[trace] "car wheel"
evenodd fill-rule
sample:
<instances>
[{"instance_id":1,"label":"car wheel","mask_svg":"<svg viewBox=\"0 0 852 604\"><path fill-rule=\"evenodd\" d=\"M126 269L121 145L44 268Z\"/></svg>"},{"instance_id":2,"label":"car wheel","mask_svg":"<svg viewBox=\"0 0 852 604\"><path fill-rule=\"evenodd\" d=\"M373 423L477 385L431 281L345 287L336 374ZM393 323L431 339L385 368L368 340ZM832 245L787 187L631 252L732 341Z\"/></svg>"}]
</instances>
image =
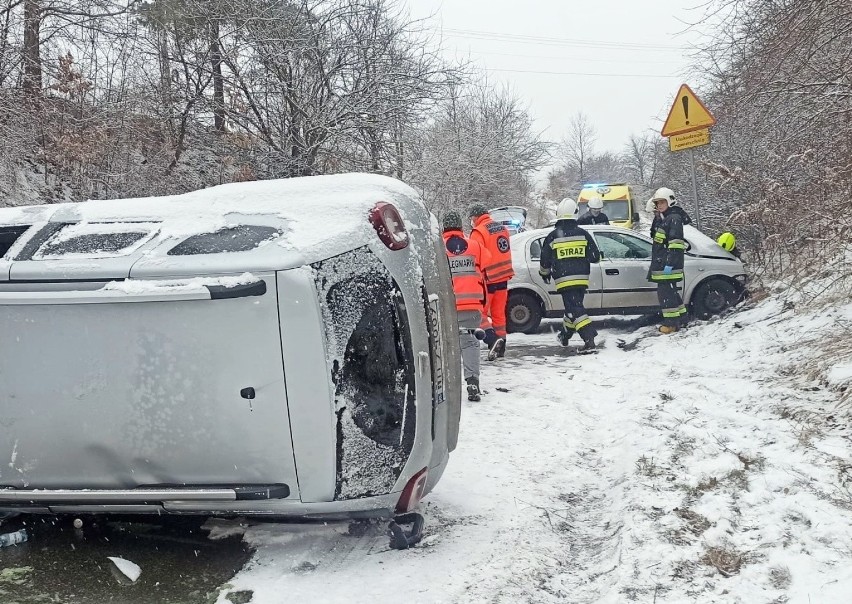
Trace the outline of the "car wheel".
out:
<instances>
[{"instance_id":1,"label":"car wheel","mask_svg":"<svg viewBox=\"0 0 852 604\"><path fill-rule=\"evenodd\" d=\"M735 304L738 300L738 296L735 288L731 283L721 279L711 279L701 284L700 284L693 294L692 305L694 315L700 319L707 319L714 315L721 313Z\"/></svg>"},{"instance_id":2,"label":"car wheel","mask_svg":"<svg viewBox=\"0 0 852 604\"><path fill-rule=\"evenodd\" d=\"M536 332L542 319L542 307L540 301L535 295L527 293L520 292L510 294L507 306L507 331L512 332L519 332L531 334Z\"/></svg>"}]
</instances>

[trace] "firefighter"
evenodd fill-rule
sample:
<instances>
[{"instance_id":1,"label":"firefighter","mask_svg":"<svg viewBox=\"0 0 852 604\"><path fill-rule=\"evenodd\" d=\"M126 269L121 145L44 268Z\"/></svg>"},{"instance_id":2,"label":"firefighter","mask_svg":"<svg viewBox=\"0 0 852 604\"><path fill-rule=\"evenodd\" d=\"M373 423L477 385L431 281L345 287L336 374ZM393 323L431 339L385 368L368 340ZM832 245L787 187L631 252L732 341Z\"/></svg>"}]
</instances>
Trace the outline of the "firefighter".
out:
<instances>
[{"instance_id":1,"label":"firefighter","mask_svg":"<svg viewBox=\"0 0 852 604\"><path fill-rule=\"evenodd\" d=\"M588 202L588 209L578 220L578 224L585 225L606 224L610 224L608 217L602 210L604 205L603 200L599 197L592 197Z\"/></svg>"},{"instance_id":2,"label":"firefighter","mask_svg":"<svg viewBox=\"0 0 852 604\"><path fill-rule=\"evenodd\" d=\"M479 243L468 238L463 233L461 216L456 212L450 211L443 218L443 239L452 275L460 333L460 343L464 373L469 401L480 401L480 344L474 333L479 328L486 299L486 286L483 271L483 265L487 260L487 253Z\"/></svg>"},{"instance_id":3,"label":"firefighter","mask_svg":"<svg viewBox=\"0 0 852 604\"><path fill-rule=\"evenodd\" d=\"M589 285L590 263L597 263L600 259L600 254L592 236L578 225L578 205L574 200L566 198L561 201L557 208L557 221L554 229L545 239L542 245L539 273L547 284L553 279L557 293L561 294L565 308L562 329L559 335L560 343L566 347L574 333L579 333L584 342L583 350L594 350L596 332L583 304L586 291Z\"/></svg>"},{"instance_id":4,"label":"firefighter","mask_svg":"<svg viewBox=\"0 0 852 604\"><path fill-rule=\"evenodd\" d=\"M664 187L658 189L652 198L659 216L654 222L652 235L653 239L652 255L649 280L657 284L658 297L663 317L663 323L659 329L664 334L674 333L687 322L687 311L677 285L684 280L684 254L686 247L682 227L690 222L689 216L677 205L673 191Z\"/></svg>"},{"instance_id":5,"label":"firefighter","mask_svg":"<svg viewBox=\"0 0 852 604\"><path fill-rule=\"evenodd\" d=\"M486 251L489 259L485 262L484 269L487 286L487 298L481 326L486 332L485 342L489 348L488 359L493 360L504 357L507 333L506 328L506 311L508 296L508 283L514 274L512 263L509 231L500 223L492 220L484 206L480 204L476 204L471 207L469 214L472 229L470 239L479 243Z\"/></svg>"}]
</instances>

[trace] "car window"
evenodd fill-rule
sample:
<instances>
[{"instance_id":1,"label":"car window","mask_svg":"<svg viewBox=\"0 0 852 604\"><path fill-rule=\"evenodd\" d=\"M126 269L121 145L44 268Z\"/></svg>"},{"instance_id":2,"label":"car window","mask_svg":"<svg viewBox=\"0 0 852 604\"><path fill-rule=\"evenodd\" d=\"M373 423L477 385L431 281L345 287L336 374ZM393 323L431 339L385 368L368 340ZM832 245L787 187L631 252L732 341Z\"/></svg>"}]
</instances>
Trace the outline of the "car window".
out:
<instances>
[{"instance_id":1,"label":"car window","mask_svg":"<svg viewBox=\"0 0 852 604\"><path fill-rule=\"evenodd\" d=\"M29 224L20 226L6 226L0 227L0 257L4 257L20 236L30 228Z\"/></svg>"},{"instance_id":2,"label":"car window","mask_svg":"<svg viewBox=\"0 0 852 604\"><path fill-rule=\"evenodd\" d=\"M65 259L74 257L95 258L117 257L130 254L151 238L160 226L155 223L76 223L62 225L37 248L32 253L30 257L20 259L45 260Z\"/></svg>"},{"instance_id":3,"label":"car window","mask_svg":"<svg viewBox=\"0 0 852 604\"><path fill-rule=\"evenodd\" d=\"M539 261L541 254L541 249L544 238L533 240L530 246L530 254L531 260Z\"/></svg>"},{"instance_id":4,"label":"car window","mask_svg":"<svg viewBox=\"0 0 852 604\"><path fill-rule=\"evenodd\" d=\"M223 229L214 232L204 233L191 236L168 251L167 255L173 256L178 255L194 255L248 251L257 247L262 243L280 235L280 231L274 227L251 225L241 225Z\"/></svg>"},{"instance_id":5,"label":"car window","mask_svg":"<svg viewBox=\"0 0 852 604\"><path fill-rule=\"evenodd\" d=\"M622 233L601 231L594 233L597 244L604 257L610 259L649 259L651 256L651 250L652 244L640 238Z\"/></svg>"}]
</instances>

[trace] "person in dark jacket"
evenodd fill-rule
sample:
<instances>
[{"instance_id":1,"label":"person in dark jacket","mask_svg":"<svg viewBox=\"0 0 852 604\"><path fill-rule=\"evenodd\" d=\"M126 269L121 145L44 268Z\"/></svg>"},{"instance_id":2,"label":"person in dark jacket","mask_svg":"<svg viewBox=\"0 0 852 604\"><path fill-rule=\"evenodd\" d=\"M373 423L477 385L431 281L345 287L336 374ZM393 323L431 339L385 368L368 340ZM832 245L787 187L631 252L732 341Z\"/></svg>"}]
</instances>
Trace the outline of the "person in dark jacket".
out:
<instances>
[{"instance_id":1,"label":"person in dark jacket","mask_svg":"<svg viewBox=\"0 0 852 604\"><path fill-rule=\"evenodd\" d=\"M691 222L688 214L677 205L673 191L667 188L660 188L655 193L653 199L657 213L652 225L653 245L649 280L657 284L658 297L663 317L663 324L660 328L660 333L669 334L676 332L687 320L687 311L682 298L678 284L684 280L684 254L686 247L683 232L683 226Z\"/></svg>"},{"instance_id":2,"label":"person in dark jacket","mask_svg":"<svg viewBox=\"0 0 852 604\"><path fill-rule=\"evenodd\" d=\"M657 191L662 191L668 201L670 208L677 208L672 211L678 212L681 217L683 226L691 224L691 219L685 210L681 208L675 198L673 191L667 188L662 188ZM661 213L656 209L656 205L653 197L647 201L646 210L653 215L650 231L650 235L653 239L656 229L662 221Z\"/></svg>"},{"instance_id":3,"label":"person in dark jacket","mask_svg":"<svg viewBox=\"0 0 852 604\"><path fill-rule=\"evenodd\" d=\"M577 224L578 205L573 199L562 199L557 209L557 221L554 229L545 239L542 245L539 273L547 284L553 279L556 289L562 296L564 308L563 328L559 335L560 343L565 347L575 332L579 334L584 342L583 350L594 349L596 332L584 307L584 296L589 285L590 263L597 263L600 259L600 253L592 236Z\"/></svg>"},{"instance_id":4,"label":"person in dark jacket","mask_svg":"<svg viewBox=\"0 0 852 604\"><path fill-rule=\"evenodd\" d=\"M599 197L592 197L588 202L588 209L578 220L578 224L583 225L606 224L610 224L608 217L602 210L603 208L603 200Z\"/></svg>"}]
</instances>

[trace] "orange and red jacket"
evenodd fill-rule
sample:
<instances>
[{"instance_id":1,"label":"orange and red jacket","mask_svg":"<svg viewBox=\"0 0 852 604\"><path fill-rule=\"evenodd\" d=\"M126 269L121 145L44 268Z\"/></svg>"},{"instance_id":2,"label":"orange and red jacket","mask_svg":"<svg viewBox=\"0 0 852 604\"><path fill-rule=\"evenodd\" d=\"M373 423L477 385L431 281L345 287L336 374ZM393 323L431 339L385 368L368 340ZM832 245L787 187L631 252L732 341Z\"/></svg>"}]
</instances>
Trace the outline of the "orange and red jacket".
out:
<instances>
[{"instance_id":1,"label":"orange and red jacket","mask_svg":"<svg viewBox=\"0 0 852 604\"><path fill-rule=\"evenodd\" d=\"M492 220L487 213L477 218L470 236L470 240L477 241L488 253L490 258L485 264L484 268L486 281L489 285L508 282L514 275L508 230L501 224Z\"/></svg>"},{"instance_id":2,"label":"orange and red jacket","mask_svg":"<svg viewBox=\"0 0 852 604\"><path fill-rule=\"evenodd\" d=\"M453 288L456 299L456 307L458 311L467 310L475 310L483 312L486 298L486 288L483 270L483 265L487 260L487 251L478 243L464 236L462 230L448 230L443 233L444 244L453 278Z\"/></svg>"}]
</instances>

